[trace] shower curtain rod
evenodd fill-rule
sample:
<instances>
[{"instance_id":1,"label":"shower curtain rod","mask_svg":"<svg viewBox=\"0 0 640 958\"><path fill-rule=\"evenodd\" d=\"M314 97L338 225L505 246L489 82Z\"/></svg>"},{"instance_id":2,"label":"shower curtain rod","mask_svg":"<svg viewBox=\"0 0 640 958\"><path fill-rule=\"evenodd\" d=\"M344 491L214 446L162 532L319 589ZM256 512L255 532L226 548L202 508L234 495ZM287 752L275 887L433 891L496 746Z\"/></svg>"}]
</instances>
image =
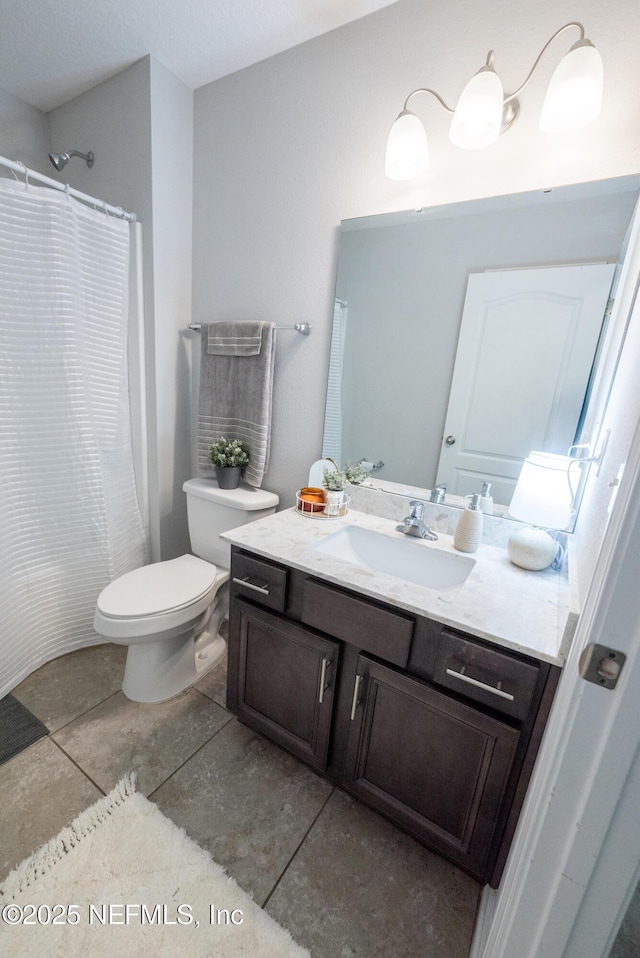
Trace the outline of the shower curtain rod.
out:
<instances>
[{"instance_id":1,"label":"shower curtain rod","mask_svg":"<svg viewBox=\"0 0 640 958\"><path fill-rule=\"evenodd\" d=\"M295 330L304 335L310 335L312 328L310 324L304 323L298 323L290 325L276 325L275 330ZM197 323L188 324L188 330L200 331L201 327L201 324Z\"/></svg>"},{"instance_id":2,"label":"shower curtain rod","mask_svg":"<svg viewBox=\"0 0 640 958\"><path fill-rule=\"evenodd\" d=\"M22 173L27 181L31 179L63 192L67 192L72 196L105 212L130 222L135 222L137 218L135 213L128 213L119 207L115 207L89 195L81 192L29 168L20 161L12 161L0 155L0 165L5 167L17 173Z\"/></svg>"}]
</instances>

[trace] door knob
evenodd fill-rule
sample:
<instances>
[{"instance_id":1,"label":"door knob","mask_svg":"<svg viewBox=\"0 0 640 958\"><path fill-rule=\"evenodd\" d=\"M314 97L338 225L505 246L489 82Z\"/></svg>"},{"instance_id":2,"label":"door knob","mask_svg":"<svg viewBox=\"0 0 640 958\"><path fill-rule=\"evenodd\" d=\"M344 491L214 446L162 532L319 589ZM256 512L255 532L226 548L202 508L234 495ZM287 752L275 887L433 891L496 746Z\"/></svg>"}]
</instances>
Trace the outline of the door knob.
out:
<instances>
[{"instance_id":1,"label":"door knob","mask_svg":"<svg viewBox=\"0 0 640 958\"><path fill-rule=\"evenodd\" d=\"M452 435L450 435L446 437L445 442L447 445L451 446L455 444L456 440L456 438Z\"/></svg>"}]
</instances>

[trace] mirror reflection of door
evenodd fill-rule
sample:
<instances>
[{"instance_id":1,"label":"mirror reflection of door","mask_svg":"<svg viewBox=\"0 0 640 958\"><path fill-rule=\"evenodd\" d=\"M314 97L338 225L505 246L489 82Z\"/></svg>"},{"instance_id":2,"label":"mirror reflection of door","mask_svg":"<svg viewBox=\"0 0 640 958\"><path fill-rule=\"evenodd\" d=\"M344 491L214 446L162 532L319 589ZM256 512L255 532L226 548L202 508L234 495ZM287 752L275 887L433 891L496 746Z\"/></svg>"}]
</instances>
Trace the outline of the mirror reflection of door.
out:
<instances>
[{"instance_id":1,"label":"mirror reflection of door","mask_svg":"<svg viewBox=\"0 0 640 958\"><path fill-rule=\"evenodd\" d=\"M532 450L566 454L575 437L595 356L616 266L605 263L517 270L489 271L469 276L437 475L438 482L447 482L449 493L463 496L480 490L482 480L491 481L494 500L508 505L524 458Z\"/></svg>"}]
</instances>

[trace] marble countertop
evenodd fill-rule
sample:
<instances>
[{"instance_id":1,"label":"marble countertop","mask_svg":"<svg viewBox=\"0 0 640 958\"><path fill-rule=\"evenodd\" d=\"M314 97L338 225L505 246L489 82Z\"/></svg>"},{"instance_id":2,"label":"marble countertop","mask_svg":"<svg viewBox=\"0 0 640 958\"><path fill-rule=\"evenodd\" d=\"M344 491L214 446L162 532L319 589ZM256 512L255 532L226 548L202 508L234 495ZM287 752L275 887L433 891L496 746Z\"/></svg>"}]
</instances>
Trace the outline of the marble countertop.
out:
<instances>
[{"instance_id":1,"label":"marble countertop","mask_svg":"<svg viewBox=\"0 0 640 958\"><path fill-rule=\"evenodd\" d=\"M313 545L349 524L404 540L393 520L354 511L338 519L313 519L289 509L226 532L221 538L255 553L407 611L423 615L497 644L557 665L564 663L578 620L567 573L553 571L531 572L520 569L510 562L504 549L484 544L472 556L477 562L462 586L440 591L427 588L315 550ZM441 533L437 542L413 539L409 544L417 549L434 549L461 555L454 549L452 536Z\"/></svg>"}]
</instances>

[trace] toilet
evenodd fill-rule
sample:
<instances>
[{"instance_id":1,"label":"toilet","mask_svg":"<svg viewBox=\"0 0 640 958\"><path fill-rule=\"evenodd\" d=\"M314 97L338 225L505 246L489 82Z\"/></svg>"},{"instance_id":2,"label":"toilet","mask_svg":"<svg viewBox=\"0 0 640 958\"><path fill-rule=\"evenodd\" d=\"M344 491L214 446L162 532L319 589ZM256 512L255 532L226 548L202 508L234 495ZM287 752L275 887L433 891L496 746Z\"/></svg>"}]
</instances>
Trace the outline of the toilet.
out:
<instances>
[{"instance_id":1,"label":"toilet","mask_svg":"<svg viewBox=\"0 0 640 958\"><path fill-rule=\"evenodd\" d=\"M214 480L190 479L182 485L187 497L188 528L193 553L138 568L114 580L98 596L94 627L97 633L114 643L128 646L122 690L127 697L136 702L155 703L167 700L185 689L223 660L227 644L218 631L228 614L229 592L230 545L220 538L221 533L274 513L279 501L278 496L265 490L242 487L231 490L220 489Z\"/></svg>"}]
</instances>

